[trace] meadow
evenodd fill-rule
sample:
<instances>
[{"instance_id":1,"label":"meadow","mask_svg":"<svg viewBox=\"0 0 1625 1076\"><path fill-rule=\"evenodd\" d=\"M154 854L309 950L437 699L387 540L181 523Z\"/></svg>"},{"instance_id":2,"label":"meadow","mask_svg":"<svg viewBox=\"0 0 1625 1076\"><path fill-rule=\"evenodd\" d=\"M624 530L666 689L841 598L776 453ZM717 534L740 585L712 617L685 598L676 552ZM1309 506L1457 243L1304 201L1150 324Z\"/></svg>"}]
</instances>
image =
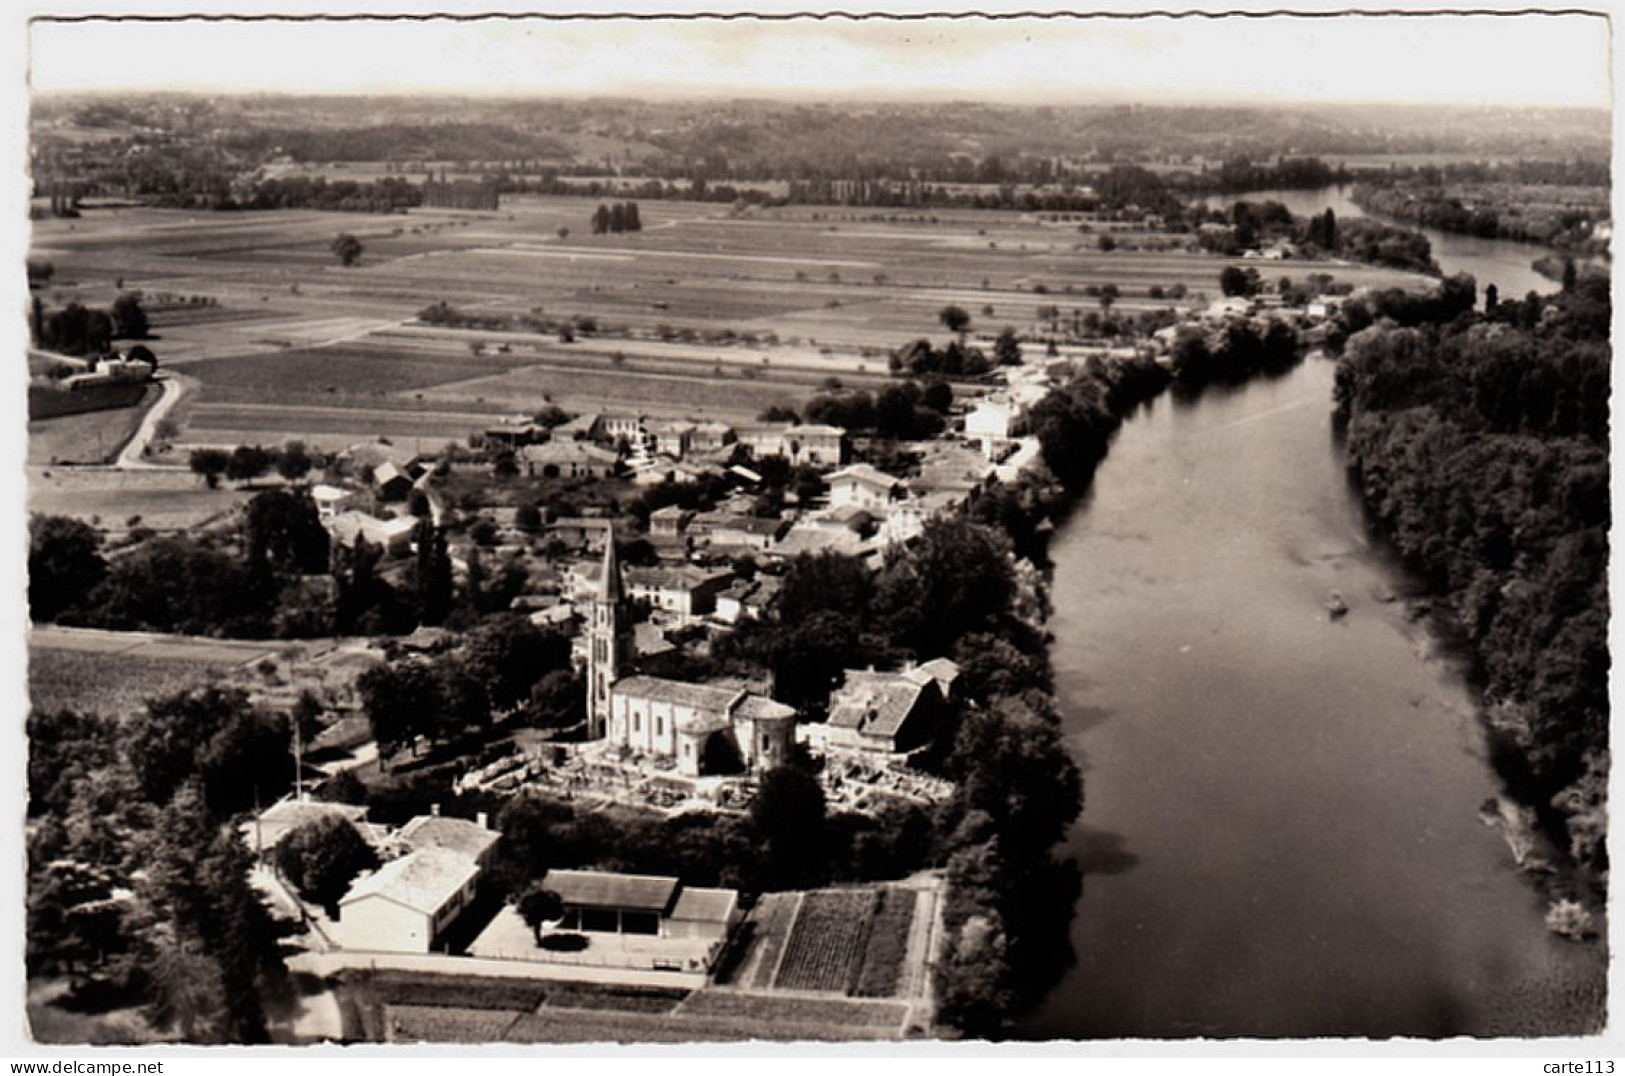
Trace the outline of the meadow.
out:
<instances>
[{"instance_id":1,"label":"meadow","mask_svg":"<svg viewBox=\"0 0 1625 1076\"><path fill-rule=\"evenodd\" d=\"M1116 249L1099 250L1100 224L1013 213L792 207L749 209L706 203L642 203L643 232L591 235L592 199L513 196L495 213L421 208L393 216L287 211L216 213L126 207L87 211L81 219L37 221L32 253L55 267L46 302L107 304L122 289L172 297L155 324L153 347L165 365L195 378L202 388L182 413L180 445L304 439L327 447L373 434L437 441L465 436L493 418L553 402L575 410L638 409L654 415L748 419L769 405L803 401L830 377L848 384L880 384L888 352L918 337L944 338L937 313L952 302L972 314L971 339L985 342L1005 326L1038 334L1040 306L1095 310L1089 288L1118 287L1117 313L1179 305L1150 297L1149 289L1184 285L1190 306L1216 296L1221 258L1174 249L1181 238L1111 225ZM438 301L472 315L591 319L598 327L565 344L555 336L422 325L417 314ZM1352 284L1385 286L1415 280L1403 273L1330 262L1271 263L1268 277L1326 272ZM366 245L359 266L343 268L328 248L339 232L352 232ZM174 304L193 295L213 302L193 307Z\"/></svg>"}]
</instances>

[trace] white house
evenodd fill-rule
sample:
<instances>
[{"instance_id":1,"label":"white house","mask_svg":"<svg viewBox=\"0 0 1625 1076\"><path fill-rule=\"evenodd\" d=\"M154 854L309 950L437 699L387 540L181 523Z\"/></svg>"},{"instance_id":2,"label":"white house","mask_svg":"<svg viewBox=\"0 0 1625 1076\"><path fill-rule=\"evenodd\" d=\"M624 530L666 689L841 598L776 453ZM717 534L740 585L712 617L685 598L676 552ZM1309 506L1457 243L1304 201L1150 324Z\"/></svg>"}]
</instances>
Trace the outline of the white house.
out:
<instances>
[{"instance_id":1,"label":"white house","mask_svg":"<svg viewBox=\"0 0 1625 1076\"><path fill-rule=\"evenodd\" d=\"M329 523L340 514L352 506L357 496L355 491L325 484L317 484L311 488L311 496L317 508L319 520L325 524Z\"/></svg>"},{"instance_id":2,"label":"white house","mask_svg":"<svg viewBox=\"0 0 1625 1076\"><path fill-rule=\"evenodd\" d=\"M340 902L339 936L345 948L369 951L432 953L444 933L473 899L480 871L476 861L455 851L430 846L389 862L355 884Z\"/></svg>"},{"instance_id":3,"label":"white house","mask_svg":"<svg viewBox=\"0 0 1625 1076\"><path fill-rule=\"evenodd\" d=\"M833 472L826 477L830 490L830 504L832 508L883 509L902 496L904 488L903 481L868 464L860 463Z\"/></svg>"},{"instance_id":4,"label":"white house","mask_svg":"<svg viewBox=\"0 0 1625 1076\"><path fill-rule=\"evenodd\" d=\"M965 420L965 432L967 439L978 440L986 444L989 440L1002 441L1010 439L1015 416L1014 410L1008 403L992 400L983 400L967 413Z\"/></svg>"}]
</instances>

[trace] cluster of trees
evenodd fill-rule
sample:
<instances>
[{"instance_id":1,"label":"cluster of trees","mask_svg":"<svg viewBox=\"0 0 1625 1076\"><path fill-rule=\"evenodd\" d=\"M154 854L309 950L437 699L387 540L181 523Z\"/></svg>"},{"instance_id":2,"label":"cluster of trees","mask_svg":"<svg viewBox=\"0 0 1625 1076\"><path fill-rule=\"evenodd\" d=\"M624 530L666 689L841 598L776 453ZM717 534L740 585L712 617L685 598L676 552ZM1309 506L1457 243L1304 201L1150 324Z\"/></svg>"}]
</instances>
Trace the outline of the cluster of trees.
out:
<instances>
[{"instance_id":1,"label":"cluster of trees","mask_svg":"<svg viewBox=\"0 0 1625 1076\"><path fill-rule=\"evenodd\" d=\"M630 202L608 205L600 204L592 217L591 226L593 234L632 232L641 231L642 227L637 202Z\"/></svg>"},{"instance_id":2,"label":"cluster of trees","mask_svg":"<svg viewBox=\"0 0 1625 1076\"><path fill-rule=\"evenodd\" d=\"M230 481L247 483L262 477L274 470L289 482L300 482L323 463L322 457L312 454L301 441L290 441L281 448L241 445L229 452L223 449L207 448L193 450L189 457L190 470L204 479L209 488L216 488L222 477Z\"/></svg>"},{"instance_id":3,"label":"cluster of trees","mask_svg":"<svg viewBox=\"0 0 1625 1076\"><path fill-rule=\"evenodd\" d=\"M488 569L477 547L470 550L460 586L454 581L444 533L426 519L418 525L415 560L400 585L387 580L378 572L384 550L360 538L351 546L332 545L307 492L273 488L249 500L237 530L202 536L146 536L116 557L105 556L100 534L87 523L65 517L35 516L30 523L29 596L32 619L119 630L143 630L244 638L293 638L348 634L403 634L422 624L466 628L505 610L523 587L527 571L511 558Z\"/></svg>"},{"instance_id":4,"label":"cluster of trees","mask_svg":"<svg viewBox=\"0 0 1625 1076\"><path fill-rule=\"evenodd\" d=\"M1324 253L1344 258L1418 272L1438 272L1429 241L1420 233L1362 217L1339 221L1332 209L1305 219L1295 217L1283 204L1269 199L1261 202L1237 201L1227 214L1210 210L1205 213L1205 221L1229 224L1228 230L1202 232L1197 242L1205 249L1231 257L1271 241L1291 241L1305 248L1307 254Z\"/></svg>"},{"instance_id":5,"label":"cluster of trees","mask_svg":"<svg viewBox=\"0 0 1625 1076\"><path fill-rule=\"evenodd\" d=\"M421 205L422 189L404 177L388 176L375 181L329 180L323 176L292 175L287 177L262 179L240 196L220 199L211 207L218 210L306 209L351 212L395 213Z\"/></svg>"},{"instance_id":6,"label":"cluster of trees","mask_svg":"<svg viewBox=\"0 0 1625 1076\"><path fill-rule=\"evenodd\" d=\"M809 401L803 410L803 418L810 423L826 424L857 432L870 432L879 437L897 440L926 440L945 429L947 414L953 399L952 387L945 381L937 377L922 384L912 380L888 386L877 394L864 390L823 393Z\"/></svg>"},{"instance_id":7,"label":"cluster of trees","mask_svg":"<svg viewBox=\"0 0 1625 1076\"><path fill-rule=\"evenodd\" d=\"M1229 158L1216 170L1205 170L1190 179L1191 189L1211 189L1223 193L1238 193L1248 191L1275 189L1289 190L1314 189L1347 183L1351 177L1346 167L1329 165L1317 157L1280 157L1273 163L1254 164L1247 156Z\"/></svg>"},{"instance_id":8,"label":"cluster of trees","mask_svg":"<svg viewBox=\"0 0 1625 1076\"><path fill-rule=\"evenodd\" d=\"M75 300L60 309L47 311L38 297L33 302L32 333L36 347L74 356L103 355L109 352L114 339L146 339L150 331L149 319L142 305L142 296L137 292L121 293L106 311L88 308Z\"/></svg>"},{"instance_id":9,"label":"cluster of trees","mask_svg":"<svg viewBox=\"0 0 1625 1076\"><path fill-rule=\"evenodd\" d=\"M291 785L293 771L288 717L254 709L241 691L205 687L152 699L142 711L116 718L70 711L34 711L27 720L29 749L27 959L30 974L67 974L87 1003L141 1004L153 1026L196 1043L257 1043L269 1041L266 1008L292 999L269 911L249 882L250 859L234 822L259 799L269 802Z\"/></svg>"},{"instance_id":10,"label":"cluster of trees","mask_svg":"<svg viewBox=\"0 0 1625 1076\"><path fill-rule=\"evenodd\" d=\"M1600 874L1605 868L1609 651L1607 576L1610 516L1607 405L1610 360L1607 282L1571 294L1502 304L1485 316L1416 317L1410 324L1378 323L1349 339L1339 366L1336 403L1348 425L1347 454L1369 507L1402 552L1429 580L1470 642L1498 749L1494 755L1510 789L1536 811L1543 825L1577 863Z\"/></svg>"},{"instance_id":11,"label":"cluster of trees","mask_svg":"<svg viewBox=\"0 0 1625 1076\"><path fill-rule=\"evenodd\" d=\"M538 308L529 313L517 314L480 314L467 312L442 300L418 311L418 319L429 325L499 332L557 333L561 336L592 336L610 332L625 332L619 327L602 325L596 317L591 315L571 315L552 317L540 313Z\"/></svg>"},{"instance_id":12,"label":"cluster of trees","mask_svg":"<svg viewBox=\"0 0 1625 1076\"><path fill-rule=\"evenodd\" d=\"M1542 193L1522 187L1475 189L1471 207L1463 203L1462 189L1402 182L1387 184L1365 183L1355 186L1351 198L1365 210L1448 232L1487 238L1513 240L1570 248L1584 247L1592 237L1593 225L1609 216L1606 198L1607 180L1603 180L1594 206L1584 208L1533 204Z\"/></svg>"},{"instance_id":13,"label":"cluster of trees","mask_svg":"<svg viewBox=\"0 0 1625 1076\"><path fill-rule=\"evenodd\" d=\"M381 756L386 759L403 749L415 749L420 739L431 745L458 740L466 731L487 728L496 714L524 709L532 723L553 726L567 724L579 717L580 685L571 664L569 637L557 631L540 629L521 616L492 618L466 634L459 647L434 656L392 661L371 668L357 680L357 689Z\"/></svg>"},{"instance_id":14,"label":"cluster of trees","mask_svg":"<svg viewBox=\"0 0 1625 1076\"><path fill-rule=\"evenodd\" d=\"M1432 257L1430 241L1421 233L1385 224L1369 218L1355 218L1341 222L1336 233L1338 255L1354 260L1400 269L1421 272L1436 272L1438 268Z\"/></svg>"},{"instance_id":15,"label":"cluster of trees","mask_svg":"<svg viewBox=\"0 0 1625 1076\"><path fill-rule=\"evenodd\" d=\"M1045 464L1058 481L1073 489L1085 488L1108 451L1110 440L1127 414L1139 403L1158 394L1169 384L1170 374L1150 357L1095 359L1057 386L1033 407L1028 417L1028 431L1038 438Z\"/></svg>"},{"instance_id":16,"label":"cluster of trees","mask_svg":"<svg viewBox=\"0 0 1625 1076\"><path fill-rule=\"evenodd\" d=\"M284 154L299 162L359 161L404 162L447 161L489 161L517 158L569 156L569 147L552 136L497 123L462 120L454 123L392 122L363 125L252 126L226 138L226 146L239 152L264 155Z\"/></svg>"},{"instance_id":17,"label":"cluster of trees","mask_svg":"<svg viewBox=\"0 0 1625 1076\"><path fill-rule=\"evenodd\" d=\"M255 637L269 636L276 615L280 588L285 585L264 561L254 562L201 540L178 537L154 537L112 561L103 556L100 535L86 523L63 517L35 516L30 525L30 606L33 619L121 630L148 630Z\"/></svg>"},{"instance_id":18,"label":"cluster of trees","mask_svg":"<svg viewBox=\"0 0 1625 1076\"><path fill-rule=\"evenodd\" d=\"M1197 387L1210 383L1239 383L1261 374L1280 374L1294 366L1303 357L1299 332L1283 319L1270 319L1262 330L1249 320L1231 319L1209 332L1193 328L1180 329L1171 349L1172 372L1182 386Z\"/></svg>"},{"instance_id":19,"label":"cluster of trees","mask_svg":"<svg viewBox=\"0 0 1625 1076\"><path fill-rule=\"evenodd\" d=\"M1471 312L1478 301L1476 281L1470 274L1455 274L1440 281L1436 287L1424 295L1400 287L1370 292L1356 298L1346 299L1339 308L1335 326L1339 334L1355 333L1379 321L1387 320L1403 327L1446 323ZM1525 312L1518 302L1500 303L1498 296L1495 304L1503 307L1500 317L1507 320ZM1543 302L1536 296L1533 309L1538 313ZM1330 342L1338 342L1335 334Z\"/></svg>"}]
</instances>

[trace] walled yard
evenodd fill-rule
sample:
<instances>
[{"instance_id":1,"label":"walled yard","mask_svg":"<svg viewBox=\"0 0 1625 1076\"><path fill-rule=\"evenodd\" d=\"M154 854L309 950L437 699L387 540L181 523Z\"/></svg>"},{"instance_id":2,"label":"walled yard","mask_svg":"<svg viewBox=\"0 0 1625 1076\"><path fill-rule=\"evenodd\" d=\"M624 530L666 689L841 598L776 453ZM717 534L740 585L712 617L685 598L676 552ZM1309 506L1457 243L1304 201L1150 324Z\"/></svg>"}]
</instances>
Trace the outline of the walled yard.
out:
<instances>
[{"instance_id":1,"label":"walled yard","mask_svg":"<svg viewBox=\"0 0 1625 1076\"><path fill-rule=\"evenodd\" d=\"M896 1039L924 1033L929 1021L928 955L932 947L941 881L923 876L896 885L767 894L759 900L740 929L744 945L716 984L696 988L561 980L552 976L569 970L551 969L547 979L523 977L508 958L514 974L490 979L456 972L457 958L426 958L422 970L350 970L341 974L346 1037L353 1041L424 1042L668 1042ZM834 920L841 922L839 944L828 930Z\"/></svg>"}]
</instances>

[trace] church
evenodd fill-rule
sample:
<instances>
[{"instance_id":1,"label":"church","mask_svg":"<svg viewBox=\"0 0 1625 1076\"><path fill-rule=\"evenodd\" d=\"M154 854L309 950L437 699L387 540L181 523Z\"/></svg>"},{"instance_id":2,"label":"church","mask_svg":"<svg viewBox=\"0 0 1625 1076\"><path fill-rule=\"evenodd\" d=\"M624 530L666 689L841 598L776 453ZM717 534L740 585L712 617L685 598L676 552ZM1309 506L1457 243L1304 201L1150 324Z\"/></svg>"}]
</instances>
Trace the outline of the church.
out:
<instances>
[{"instance_id":1,"label":"church","mask_svg":"<svg viewBox=\"0 0 1625 1076\"><path fill-rule=\"evenodd\" d=\"M678 772L690 776L746 770L766 770L787 762L794 742L797 710L742 687L717 684L700 684L632 674L632 626L612 534L606 539L603 565L587 628L587 737L674 761Z\"/></svg>"}]
</instances>

